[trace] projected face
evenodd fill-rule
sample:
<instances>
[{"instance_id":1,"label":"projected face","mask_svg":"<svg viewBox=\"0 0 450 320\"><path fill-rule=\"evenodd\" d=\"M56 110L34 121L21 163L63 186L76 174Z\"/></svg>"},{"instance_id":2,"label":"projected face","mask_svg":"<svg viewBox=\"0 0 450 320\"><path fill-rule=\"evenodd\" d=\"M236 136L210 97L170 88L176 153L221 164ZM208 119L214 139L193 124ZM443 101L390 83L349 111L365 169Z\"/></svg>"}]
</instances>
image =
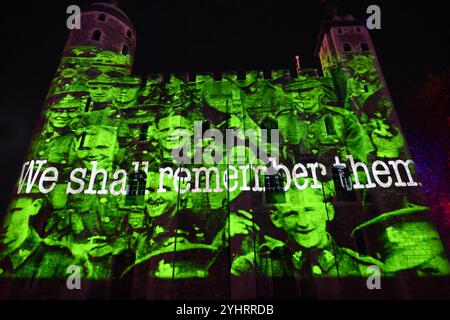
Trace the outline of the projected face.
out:
<instances>
[{"instance_id":1,"label":"projected face","mask_svg":"<svg viewBox=\"0 0 450 320\"><path fill-rule=\"evenodd\" d=\"M331 205L325 205L321 189L312 189L309 187L304 190L290 189L286 194L286 203L275 205L277 212L273 213L272 218L275 225L284 229L290 237L294 241L303 248L321 248L329 242L326 229L327 222L333 219L334 214Z\"/></svg>"},{"instance_id":2,"label":"projected face","mask_svg":"<svg viewBox=\"0 0 450 320\"><path fill-rule=\"evenodd\" d=\"M65 128L72 124L78 115L79 108L77 107L53 106L48 112L48 122L53 128L60 129Z\"/></svg>"},{"instance_id":3,"label":"projected face","mask_svg":"<svg viewBox=\"0 0 450 320\"><path fill-rule=\"evenodd\" d=\"M149 172L147 176L147 190L150 192L145 196L146 202L146 208L148 213L150 217L157 217L162 215L167 212L171 211L176 205L178 197L178 193L174 188L172 179L170 179L164 174L163 184L162 184L166 192L158 192L159 185L160 181L160 174L155 172Z\"/></svg>"},{"instance_id":4,"label":"projected face","mask_svg":"<svg viewBox=\"0 0 450 320\"><path fill-rule=\"evenodd\" d=\"M304 91L299 92L300 104L301 109L306 112L318 112L321 106L321 100L324 94L323 90L319 87L317 87Z\"/></svg>"},{"instance_id":5,"label":"projected face","mask_svg":"<svg viewBox=\"0 0 450 320\"><path fill-rule=\"evenodd\" d=\"M127 104L135 101L137 97L139 91L139 87L124 87L119 90L120 94L120 102L123 104Z\"/></svg>"},{"instance_id":6,"label":"projected face","mask_svg":"<svg viewBox=\"0 0 450 320\"><path fill-rule=\"evenodd\" d=\"M116 149L116 133L110 129L99 127L91 127L87 130L84 142L82 140L77 151L77 155L84 167L85 167L92 171L91 161L98 161L97 168L101 168L109 171L112 167Z\"/></svg>"},{"instance_id":7,"label":"projected face","mask_svg":"<svg viewBox=\"0 0 450 320\"><path fill-rule=\"evenodd\" d=\"M178 115L174 116L163 118L158 122L159 138L160 143L162 147L166 150L171 150L182 147L184 138L187 135L192 135L191 126L189 120L181 116Z\"/></svg>"},{"instance_id":8,"label":"projected face","mask_svg":"<svg viewBox=\"0 0 450 320\"><path fill-rule=\"evenodd\" d=\"M95 83L90 83L92 84L88 84L88 89L90 93L90 95L93 101L98 102L106 102L111 100L111 89L112 91L111 85L107 84Z\"/></svg>"},{"instance_id":9,"label":"projected face","mask_svg":"<svg viewBox=\"0 0 450 320\"><path fill-rule=\"evenodd\" d=\"M41 208L42 204L42 199L22 198L17 198L11 205L5 220L3 232L0 235L0 245L5 248L2 251L2 255L6 255L19 247L24 242L28 235L29 229L29 221L30 217L37 214Z\"/></svg>"},{"instance_id":10,"label":"projected face","mask_svg":"<svg viewBox=\"0 0 450 320\"><path fill-rule=\"evenodd\" d=\"M143 212L139 211L140 212L130 212L128 218L128 223L131 227L135 229L142 228L142 227L144 224L145 216Z\"/></svg>"}]
</instances>

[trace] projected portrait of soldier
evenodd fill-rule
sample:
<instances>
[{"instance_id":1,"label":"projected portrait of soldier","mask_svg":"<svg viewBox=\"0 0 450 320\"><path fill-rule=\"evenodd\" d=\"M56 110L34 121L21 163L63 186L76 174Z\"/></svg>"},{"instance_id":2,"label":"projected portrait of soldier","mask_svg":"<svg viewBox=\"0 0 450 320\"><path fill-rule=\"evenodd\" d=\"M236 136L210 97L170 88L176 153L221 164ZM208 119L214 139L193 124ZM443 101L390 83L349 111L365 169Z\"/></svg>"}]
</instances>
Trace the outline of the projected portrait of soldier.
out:
<instances>
[{"instance_id":1,"label":"projected portrait of soldier","mask_svg":"<svg viewBox=\"0 0 450 320\"><path fill-rule=\"evenodd\" d=\"M45 130L49 132L56 131L68 131L75 122L77 121L83 106L83 101L80 97L76 97L73 95L66 95L56 103L50 105L46 112L46 116L48 120Z\"/></svg>"},{"instance_id":2,"label":"projected portrait of soldier","mask_svg":"<svg viewBox=\"0 0 450 320\"><path fill-rule=\"evenodd\" d=\"M187 83L182 79L178 77L172 75L169 80L166 84L165 90L166 94L164 98L164 103L172 108L185 108L189 106L192 102L192 98L188 89Z\"/></svg>"},{"instance_id":3,"label":"projected portrait of soldier","mask_svg":"<svg viewBox=\"0 0 450 320\"><path fill-rule=\"evenodd\" d=\"M95 104L100 105L106 104L111 101L112 101L114 97L117 90L113 85L114 84L111 78L103 74L93 80L87 81L87 85L90 96Z\"/></svg>"},{"instance_id":4,"label":"projected portrait of soldier","mask_svg":"<svg viewBox=\"0 0 450 320\"><path fill-rule=\"evenodd\" d=\"M160 172L149 172L147 175L147 188L148 192L145 196L145 201L146 211L151 218L158 217L170 211L173 211L177 203L178 197L178 192L174 188L173 184L173 180L168 177L166 173L163 176L163 181L162 185L165 192L158 191L160 184Z\"/></svg>"},{"instance_id":5,"label":"projected portrait of soldier","mask_svg":"<svg viewBox=\"0 0 450 320\"><path fill-rule=\"evenodd\" d=\"M136 249L136 263L128 268L124 275L131 270L136 268L139 272L143 272L146 278L169 279L207 278L210 274L210 268L220 248L219 243L222 239L221 230L226 222L223 210L213 209L205 209L207 202L203 203L203 206L194 206L192 201L198 204L198 200L192 199L192 194L178 194L171 178L165 178L161 184L165 192L158 190L160 183L160 173L148 172L149 183L147 188L149 192L146 196L146 211L149 216L151 228L141 236ZM184 189L187 182L181 179L178 184L180 189ZM205 194L197 193L197 197L206 199Z\"/></svg>"},{"instance_id":6,"label":"projected portrait of soldier","mask_svg":"<svg viewBox=\"0 0 450 320\"><path fill-rule=\"evenodd\" d=\"M182 210L177 213L172 225L157 224L154 228L152 240L147 238L145 252L148 254L139 254L136 263L133 267L146 268L147 277L163 279L169 279L204 278L209 276L209 268L213 262L218 251L218 247L215 242L219 230L212 221L207 222L205 215L201 216L189 210ZM174 228L173 223L177 223L178 228Z\"/></svg>"},{"instance_id":7,"label":"projected portrait of soldier","mask_svg":"<svg viewBox=\"0 0 450 320\"><path fill-rule=\"evenodd\" d=\"M311 188L311 183L304 191L293 187L286 192L286 202L275 204L271 214L271 220L275 226L284 230L288 237L288 241L284 243L276 242L261 246L266 249L269 247L273 266L278 266L279 270L269 270L259 269L268 276L297 276L301 277L318 276L338 276L339 269L339 276L364 276L367 272L367 266L381 264L373 258L359 256L359 254L349 249L338 246L327 230L327 225L333 221L335 213L334 208L330 201L334 192L331 185L326 183L322 185L325 190ZM233 262L232 273L238 275L252 269L254 265L254 260L251 253L246 256L240 257ZM308 182L312 183L312 180L303 180Z\"/></svg>"},{"instance_id":8,"label":"projected portrait of soldier","mask_svg":"<svg viewBox=\"0 0 450 320\"><path fill-rule=\"evenodd\" d=\"M139 100L140 104L147 105L160 105L162 102L162 95L163 89L162 80L162 76L153 76L149 75L147 79L147 82L145 86L139 93Z\"/></svg>"},{"instance_id":9,"label":"projected portrait of soldier","mask_svg":"<svg viewBox=\"0 0 450 320\"><path fill-rule=\"evenodd\" d=\"M161 148L162 154L163 159L172 159L172 151L176 149L182 149L186 142L186 139L190 140L193 133L193 125L191 121L183 116L179 115L172 115L159 119L157 126L159 142Z\"/></svg>"},{"instance_id":10,"label":"projected portrait of soldier","mask_svg":"<svg viewBox=\"0 0 450 320\"><path fill-rule=\"evenodd\" d=\"M209 269L217 254L219 246L216 244L218 236L219 229L214 221L220 217L215 217L209 221L206 213L200 214L194 212L188 209L182 209L173 213L173 217L169 214L155 218L155 222L152 228L151 237L143 237L141 244L136 251L136 263L127 270L128 271L134 268L144 269L147 278L170 279L204 278L209 276Z\"/></svg>"},{"instance_id":11,"label":"projected portrait of soldier","mask_svg":"<svg viewBox=\"0 0 450 320\"><path fill-rule=\"evenodd\" d=\"M137 105L138 93L140 89L140 80L135 78L127 77L123 77L125 78L121 78L120 82L116 84L116 88L115 90L116 94L113 99L114 104L122 108L131 107Z\"/></svg>"},{"instance_id":12,"label":"projected portrait of soldier","mask_svg":"<svg viewBox=\"0 0 450 320\"><path fill-rule=\"evenodd\" d=\"M92 170L92 165L91 161L97 161L97 169L105 169L108 173L112 172L114 160L118 151L116 128L102 125L91 125L83 129L78 136L78 140L74 141L72 146L74 150L76 161L89 170Z\"/></svg>"},{"instance_id":13,"label":"projected portrait of soldier","mask_svg":"<svg viewBox=\"0 0 450 320\"><path fill-rule=\"evenodd\" d=\"M66 268L74 262L68 249L62 246L52 246L47 244L39 235L35 228L31 226L31 218L39 213L43 206L44 200L36 194L30 193L30 194L19 196L12 202L5 218L3 228L0 234L0 277L37 278L65 277Z\"/></svg>"},{"instance_id":14,"label":"projected portrait of soldier","mask_svg":"<svg viewBox=\"0 0 450 320\"><path fill-rule=\"evenodd\" d=\"M44 128L41 132L35 139L35 143L33 143L33 151L35 158L46 159L51 163L57 165L65 165L69 164L68 157L70 146L74 137L74 130L80 118L80 114L85 102L84 98L86 93L82 92L81 93L65 94L59 95L53 98L45 112L47 119Z\"/></svg>"},{"instance_id":15,"label":"projected portrait of soldier","mask_svg":"<svg viewBox=\"0 0 450 320\"><path fill-rule=\"evenodd\" d=\"M87 77L85 73L78 71L83 69L83 66L79 63L75 61L67 62L62 65L59 70L59 77L55 78L53 85L55 94L56 93L84 91L86 90L86 83Z\"/></svg>"},{"instance_id":16,"label":"projected portrait of soldier","mask_svg":"<svg viewBox=\"0 0 450 320\"><path fill-rule=\"evenodd\" d=\"M347 107L352 110L358 111L363 107L366 102L366 100L383 87L379 79L374 59L372 56L360 55L355 55L349 63L353 76L348 79L347 84Z\"/></svg>"},{"instance_id":17,"label":"projected portrait of soldier","mask_svg":"<svg viewBox=\"0 0 450 320\"><path fill-rule=\"evenodd\" d=\"M344 159L346 154L350 154L354 157L362 161L366 161L369 154L373 151L373 147L367 134L353 113L341 107L334 107L326 103L335 99L330 86L314 79L307 79L294 83L289 86L288 90L293 91L294 106L293 110L287 109L280 111L280 115L288 114L289 112L294 113L301 122L301 126L297 128L302 138L300 144L303 148L307 148L309 153L325 160L326 159L337 155ZM290 127L286 122L289 118L284 119L280 118L279 128L282 135L289 136ZM295 137L299 136L298 132Z\"/></svg>"},{"instance_id":18,"label":"projected portrait of soldier","mask_svg":"<svg viewBox=\"0 0 450 320\"><path fill-rule=\"evenodd\" d=\"M94 102L100 102L98 103L106 102L110 101L112 97L111 96L109 92L111 88L110 89L110 84L105 83L89 82L88 85L89 91L92 98Z\"/></svg>"}]
</instances>

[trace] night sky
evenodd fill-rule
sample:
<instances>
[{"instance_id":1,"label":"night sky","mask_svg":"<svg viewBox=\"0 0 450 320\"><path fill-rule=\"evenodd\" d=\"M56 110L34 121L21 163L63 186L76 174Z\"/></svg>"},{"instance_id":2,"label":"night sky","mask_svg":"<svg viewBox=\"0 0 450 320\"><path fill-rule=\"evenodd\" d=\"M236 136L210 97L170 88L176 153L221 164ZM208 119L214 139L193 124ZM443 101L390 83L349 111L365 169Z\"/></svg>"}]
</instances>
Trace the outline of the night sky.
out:
<instances>
[{"instance_id":1,"label":"night sky","mask_svg":"<svg viewBox=\"0 0 450 320\"><path fill-rule=\"evenodd\" d=\"M264 70L294 68L294 55L300 55L303 67L319 68L319 61L313 54L321 24L325 16L319 0L288 1L278 0L229 0L225 1L201 0L170 1L166 0L136 1L121 1L120 7L128 14L137 31L137 51L135 59L134 74L143 74L163 72L239 71L257 69ZM1 84L0 99L0 134L2 179L0 185L0 212L3 212L17 178L52 78L57 69L68 31L66 27L66 8L71 4L83 5L91 1L58 0L54 1L37 1L29 4L21 1L3 2L0 25L2 43L1 50L0 79ZM450 7L447 1L426 1L426 6L406 1L343 0L341 6L343 10L351 13L358 18L366 18L366 7L371 4L378 4L382 10L382 29L371 32L381 63L404 129L408 130L412 117L419 116L408 113L407 99L424 80L426 72L443 70L450 68Z\"/></svg>"}]
</instances>

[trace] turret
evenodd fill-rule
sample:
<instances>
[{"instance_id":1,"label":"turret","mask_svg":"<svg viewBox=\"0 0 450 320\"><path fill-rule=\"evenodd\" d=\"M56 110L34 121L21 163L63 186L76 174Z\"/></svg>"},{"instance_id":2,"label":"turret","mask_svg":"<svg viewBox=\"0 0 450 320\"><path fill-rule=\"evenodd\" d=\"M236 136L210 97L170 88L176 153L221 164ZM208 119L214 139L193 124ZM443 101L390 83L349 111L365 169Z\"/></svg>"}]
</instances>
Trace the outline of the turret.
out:
<instances>
[{"instance_id":1,"label":"turret","mask_svg":"<svg viewBox=\"0 0 450 320\"><path fill-rule=\"evenodd\" d=\"M71 30L63 52L65 53L69 52L71 48L79 46L94 46L99 49L131 56L133 59L136 46L136 32L131 22L125 13L114 4L101 2L94 3L85 7L81 10L81 28Z\"/></svg>"}]
</instances>

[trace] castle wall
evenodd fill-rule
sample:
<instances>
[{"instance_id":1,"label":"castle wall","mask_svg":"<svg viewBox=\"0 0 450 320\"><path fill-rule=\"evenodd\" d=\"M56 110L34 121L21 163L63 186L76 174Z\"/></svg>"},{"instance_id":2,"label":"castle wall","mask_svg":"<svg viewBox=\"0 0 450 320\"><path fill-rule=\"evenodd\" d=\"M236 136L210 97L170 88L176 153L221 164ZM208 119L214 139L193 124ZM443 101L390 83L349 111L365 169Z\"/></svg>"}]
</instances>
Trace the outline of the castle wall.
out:
<instances>
[{"instance_id":1,"label":"castle wall","mask_svg":"<svg viewBox=\"0 0 450 320\"><path fill-rule=\"evenodd\" d=\"M437 232L429 221L423 195L372 47L369 52L346 54L339 51L345 41L355 46L361 41L353 36L344 39L335 27L326 36L320 53L325 77L302 74L294 77L284 70L273 71L268 79L259 71L246 72L242 79L236 73L183 75L151 75L140 77L130 75L134 45L130 42L130 52L123 53L121 45L128 39L122 20L115 19L102 29L107 37L97 46L83 34L72 33L45 103L42 117L17 186L17 196L12 202L5 223L0 267L5 296L86 298L93 297L126 297L160 299L207 298L309 298L318 299L372 297L404 298L411 288L408 280L436 282L450 273L450 268ZM69 293L60 285L65 283L69 266L79 267L84 290ZM389 289L376 294L366 288L367 279L374 271L379 270ZM85 16L87 26L98 27L97 13ZM13 286L29 288L21 292L12 290Z\"/></svg>"}]
</instances>

